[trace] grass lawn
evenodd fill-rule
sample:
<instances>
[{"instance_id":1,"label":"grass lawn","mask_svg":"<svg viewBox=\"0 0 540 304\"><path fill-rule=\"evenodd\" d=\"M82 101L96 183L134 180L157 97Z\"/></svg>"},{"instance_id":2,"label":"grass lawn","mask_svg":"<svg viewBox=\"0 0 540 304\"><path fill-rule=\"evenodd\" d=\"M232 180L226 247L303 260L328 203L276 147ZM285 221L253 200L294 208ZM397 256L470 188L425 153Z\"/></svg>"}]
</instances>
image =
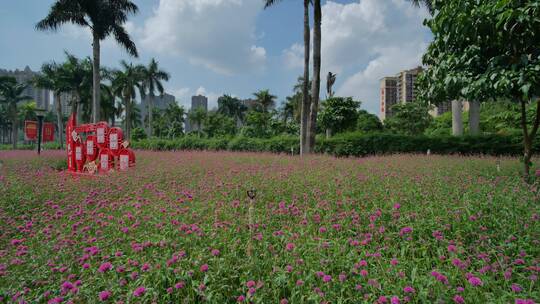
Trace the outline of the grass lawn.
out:
<instances>
[{"instance_id":1,"label":"grass lawn","mask_svg":"<svg viewBox=\"0 0 540 304\"><path fill-rule=\"evenodd\" d=\"M522 166L516 158L502 158L499 172L496 165L498 157L474 157L399 155L395 156L341 159L324 156L315 156L303 159L269 154L215 152L137 152L137 167L129 172L117 172L101 177L74 177L53 169L65 157L64 152L45 152L39 160L33 151L0 151L0 302L57 303L197 303L363 303L530 303L518 299L540 301L540 206L536 187L525 185L519 175ZM256 188L255 202L250 203L245 191Z\"/></svg>"}]
</instances>

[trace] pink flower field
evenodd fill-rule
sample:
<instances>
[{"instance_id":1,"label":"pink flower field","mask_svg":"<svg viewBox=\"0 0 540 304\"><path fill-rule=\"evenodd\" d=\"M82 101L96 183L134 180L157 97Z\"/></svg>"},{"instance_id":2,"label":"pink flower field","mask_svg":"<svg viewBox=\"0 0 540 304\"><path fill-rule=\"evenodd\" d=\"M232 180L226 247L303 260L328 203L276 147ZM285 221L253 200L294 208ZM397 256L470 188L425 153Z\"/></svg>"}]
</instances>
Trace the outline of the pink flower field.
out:
<instances>
[{"instance_id":1,"label":"pink flower field","mask_svg":"<svg viewBox=\"0 0 540 304\"><path fill-rule=\"evenodd\" d=\"M0 151L0 303L416 303L538 303L540 299L540 213L538 188L524 183L517 173L522 168L518 159L508 158L404 155L343 159L324 156L301 158L269 154L214 152L137 152L137 166L128 172L117 172L97 177L73 176L53 168L65 158L64 152L46 152L39 158L31 151ZM255 198L251 203L246 191L255 189Z\"/></svg>"}]
</instances>

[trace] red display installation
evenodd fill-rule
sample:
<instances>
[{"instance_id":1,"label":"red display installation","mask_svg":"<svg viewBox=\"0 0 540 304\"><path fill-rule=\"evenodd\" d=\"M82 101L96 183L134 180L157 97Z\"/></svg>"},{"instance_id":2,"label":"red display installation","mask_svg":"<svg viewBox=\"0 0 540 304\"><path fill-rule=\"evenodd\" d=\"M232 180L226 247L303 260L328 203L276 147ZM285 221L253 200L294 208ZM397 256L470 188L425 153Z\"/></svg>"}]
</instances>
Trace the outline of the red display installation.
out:
<instances>
[{"instance_id":1,"label":"red display installation","mask_svg":"<svg viewBox=\"0 0 540 304\"><path fill-rule=\"evenodd\" d=\"M76 119L72 114L68 121L66 129L66 138L68 171L93 174L98 173L106 173L115 169L123 171L127 170L135 165L135 154L129 147L129 142L123 138L123 133L121 129L116 127L109 127L106 122L101 122L93 124L85 124L77 126Z\"/></svg>"}]
</instances>

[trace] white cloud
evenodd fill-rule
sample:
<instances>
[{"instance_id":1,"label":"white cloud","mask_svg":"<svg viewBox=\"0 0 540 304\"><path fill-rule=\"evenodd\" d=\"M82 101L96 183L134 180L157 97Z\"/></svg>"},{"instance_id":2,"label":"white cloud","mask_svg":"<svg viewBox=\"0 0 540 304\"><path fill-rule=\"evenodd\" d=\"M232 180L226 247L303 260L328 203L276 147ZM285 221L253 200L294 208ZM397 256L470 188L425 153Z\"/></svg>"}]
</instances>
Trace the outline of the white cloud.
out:
<instances>
[{"instance_id":1,"label":"white cloud","mask_svg":"<svg viewBox=\"0 0 540 304\"><path fill-rule=\"evenodd\" d=\"M338 74L337 93L344 96L353 96L363 101L363 107L373 112L378 110L379 78L396 74L401 70L415 67L421 63L421 56L425 50L428 37L427 30L422 25L423 20L428 16L426 10L413 7L409 1L401 0L358 0L352 3L344 4L328 1L323 5L322 36L322 67L321 76L323 83L328 70ZM284 63L287 67L298 68L303 67L303 47L298 42L282 52Z\"/></svg>"},{"instance_id":2,"label":"white cloud","mask_svg":"<svg viewBox=\"0 0 540 304\"><path fill-rule=\"evenodd\" d=\"M284 50L282 55L284 60L285 66L290 69L294 69L303 67L304 61L304 46L298 43L294 43L290 48Z\"/></svg>"},{"instance_id":3,"label":"white cloud","mask_svg":"<svg viewBox=\"0 0 540 304\"><path fill-rule=\"evenodd\" d=\"M263 70L266 59L266 49L256 45L255 25L256 17L262 6L261 1L249 0L160 0L158 6L154 11L153 16L146 20L141 33L141 46L154 52L187 58L190 63L203 66L218 73L229 75L241 72Z\"/></svg>"}]
</instances>

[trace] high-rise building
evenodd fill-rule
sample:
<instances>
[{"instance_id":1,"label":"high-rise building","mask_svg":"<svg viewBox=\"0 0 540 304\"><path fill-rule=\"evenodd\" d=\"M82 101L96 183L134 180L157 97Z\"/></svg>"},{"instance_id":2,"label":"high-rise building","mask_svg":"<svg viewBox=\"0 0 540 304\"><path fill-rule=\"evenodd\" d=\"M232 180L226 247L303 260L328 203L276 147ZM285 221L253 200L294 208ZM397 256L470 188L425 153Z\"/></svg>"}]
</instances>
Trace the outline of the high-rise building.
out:
<instances>
[{"instance_id":1,"label":"high-rise building","mask_svg":"<svg viewBox=\"0 0 540 304\"><path fill-rule=\"evenodd\" d=\"M389 118L392 114L392 108L397 102L397 77L386 77L381 79L380 86L381 97L380 106L380 117L381 121L385 120L388 116Z\"/></svg>"},{"instance_id":2,"label":"high-rise building","mask_svg":"<svg viewBox=\"0 0 540 304\"><path fill-rule=\"evenodd\" d=\"M201 107L207 112L208 110L208 99L206 96L200 95L196 95L198 96L192 96L191 110Z\"/></svg>"},{"instance_id":3,"label":"high-rise building","mask_svg":"<svg viewBox=\"0 0 540 304\"><path fill-rule=\"evenodd\" d=\"M62 115L68 118L71 114L72 109L71 104L70 106L73 96L71 93L65 92L60 94L61 107ZM56 103L58 102L55 97L54 99L53 97L53 108L50 109L56 113Z\"/></svg>"},{"instance_id":4,"label":"high-rise building","mask_svg":"<svg viewBox=\"0 0 540 304\"><path fill-rule=\"evenodd\" d=\"M196 95L198 96L192 96L192 99L190 112L198 108L202 108L206 112L208 112L208 99L206 96L200 95ZM185 129L184 127L186 133L189 132L197 130L201 127L194 122L190 121L189 117L189 113L188 112L188 116L185 120Z\"/></svg>"},{"instance_id":5,"label":"high-rise building","mask_svg":"<svg viewBox=\"0 0 540 304\"><path fill-rule=\"evenodd\" d=\"M397 100L401 103L405 103L414 101L417 97L416 86L415 86L418 75L423 71L422 67L416 67L418 68L403 71L396 75L397 81Z\"/></svg>"},{"instance_id":6,"label":"high-rise building","mask_svg":"<svg viewBox=\"0 0 540 304\"><path fill-rule=\"evenodd\" d=\"M27 65L24 70L19 70L17 69L13 71L8 70L0 69L0 76L5 76L14 77L18 83L28 84L27 88L24 90L23 95L31 98L28 100L33 100L36 102L36 106L41 109L50 110L51 93L49 90L38 88L31 84L32 79L40 74L31 70Z\"/></svg>"},{"instance_id":7,"label":"high-rise building","mask_svg":"<svg viewBox=\"0 0 540 304\"><path fill-rule=\"evenodd\" d=\"M154 96L153 99L153 107L154 109L165 110L170 105L176 103L175 97L172 95L165 93L161 96ZM150 97L151 96L147 95L145 97L141 99L141 103L137 105L140 109L141 117L144 121L145 117L148 115L149 109Z\"/></svg>"},{"instance_id":8,"label":"high-rise building","mask_svg":"<svg viewBox=\"0 0 540 304\"><path fill-rule=\"evenodd\" d=\"M392 116L392 107L396 104L402 104L414 101L417 97L416 84L416 80L419 74L423 71L422 67L418 67L413 69L403 71L392 77L384 77L381 81L380 88L381 92L380 119L383 120Z\"/></svg>"}]
</instances>

